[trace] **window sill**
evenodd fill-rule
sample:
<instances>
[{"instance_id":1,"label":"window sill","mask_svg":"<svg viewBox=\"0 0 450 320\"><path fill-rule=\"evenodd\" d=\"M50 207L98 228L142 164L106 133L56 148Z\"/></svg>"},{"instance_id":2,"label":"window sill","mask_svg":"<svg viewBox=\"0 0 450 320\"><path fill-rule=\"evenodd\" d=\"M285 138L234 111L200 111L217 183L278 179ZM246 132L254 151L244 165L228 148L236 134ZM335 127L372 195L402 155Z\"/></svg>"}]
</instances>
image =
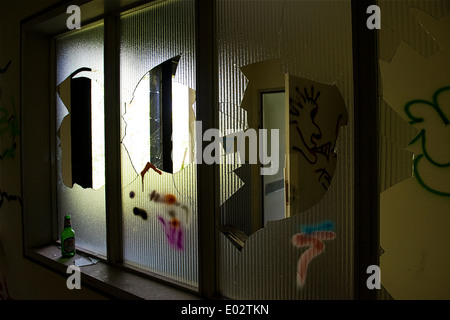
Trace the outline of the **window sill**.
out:
<instances>
[{"instance_id":1,"label":"window sill","mask_svg":"<svg viewBox=\"0 0 450 320\"><path fill-rule=\"evenodd\" d=\"M81 273L81 287L85 286L103 295L108 298L126 300L202 300L200 296L162 283L134 273L126 271L119 267L113 266L100 260L95 264L80 267ZM69 277L70 275L66 273L68 266L75 264L75 260L86 256L78 253L73 257L69 258L61 258L60 249L55 245L48 245L30 250L27 254L27 258L39 263L57 272Z\"/></svg>"}]
</instances>

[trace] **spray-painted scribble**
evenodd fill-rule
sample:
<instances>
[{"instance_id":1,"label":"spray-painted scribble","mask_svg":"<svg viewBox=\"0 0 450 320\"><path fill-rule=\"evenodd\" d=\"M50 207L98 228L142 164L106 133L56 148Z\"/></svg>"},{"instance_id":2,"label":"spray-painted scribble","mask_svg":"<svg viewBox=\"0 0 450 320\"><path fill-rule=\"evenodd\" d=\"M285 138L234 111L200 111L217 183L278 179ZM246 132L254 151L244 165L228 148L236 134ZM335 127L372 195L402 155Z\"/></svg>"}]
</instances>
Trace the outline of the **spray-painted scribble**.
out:
<instances>
[{"instance_id":1,"label":"spray-painted scribble","mask_svg":"<svg viewBox=\"0 0 450 320\"><path fill-rule=\"evenodd\" d=\"M5 73L11 64L11 60L10 59L4 68L1 68L0 66L0 74L1 74Z\"/></svg>"},{"instance_id":2,"label":"spray-painted scribble","mask_svg":"<svg viewBox=\"0 0 450 320\"><path fill-rule=\"evenodd\" d=\"M22 200L20 196L14 195L9 195L7 192L3 191L0 190L0 208L1 208L4 202L4 200L11 201L18 201L20 205L22 204Z\"/></svg>"},{"instance_id":3,"label":"spray-painted scribble","mask_svg":"<svg viewBox=\"0 0 450 320\"><path fill-rule=\"evenodd\" d=\"M143 209L136 207L134 207L133 210L133 214L137 216L140 216L143 220L147 220L148 216L147 212Z\"/></svg>"},{"instance_id":4,"label":"spray-painted scribble","mask_svg":"<svg viewBox=\"0 0 450 320\"><path fill-rule=\"evenodd\" d=\"M432 101L418 99L408 102L405 106L405 112L410 119L409 123L415 126L419 129L419 134L409 143L412 145L421 141L421 154L417 155L414 160L414 175L418 182L427 190L435 194L443 196L450 196L450 183L437 185L435 180L424 180L425 174L422 174L422 168L427 165L433 167L439 172L439 176L448 175L450 166L450 124L448 112L448 106L442 106L441 103L449 101L443 99L443 96L448 99L450 95L450 85L439 89L433 94Z\"/></svg>"},{"instance_id":5,"label":"spray-painted scribble","mask_svg":"<svg viewBox=\"0 0 450 320\"><path fill-rule=\"evenodd\" d=\"M154 190L150 195L150 200L152 201L169 204L170 205L176 205L180 204L177 202L176 196L172 194L168 194L162 195L158 193Z\"/></svg>"},{"instance_id":6,"label":"spray-painted scribble","mask_svg":"<svg viewBox=\"0 0 450 320\"><path fill-rule=\"evenodd\" d=\"M320 201L331 186L332 181L337 164L337 156L336 147L341 127L346 125L348 121L348 114L343 96L335 85L329 85L289 75L289 163L290 181L288 185L288 198L291 214L297 214L310 208Z\"/></svg>"},{"instance_id":7,"label":"spray-painted scribble","mask_svg":"<svg viewBox=\"0 0 450 320\"><path fill-rule=\"evenodd\" d=\"M173 194L167 193L169 194L161 194L157 192L155 190L149 195L150 201L152 201L158 203L179 207L185 211L187 214L189 210L186 205L182 205L179 201L178 203L177 197ZM134 198L136 194L135 193L134 191L130 191L129 196L130 198ZM137 215L141 215L139 210L136 210L140 208L135 208L134 214Z\"/></svg>"},{"instance_id":8,"label":"spray-painted scribble","mask_svg":"<svg viewBox=\"0 0 450 320\"><path fill-rule=\"evenodd\" d=\"M177 219L175 211L169 208L168 213L171 219L167 220L163 216L158 216L158 220L162 223L168 241L171 246L179 250L183 250L183 231L181 221ZM171 207L181 207L187 214L188 210L186 205L181 205L178 201L175 195L171 194L160 194L154 190L150 195L150 201L153 201L157 203L163 203Z\"/></svg>"},{"instance_id":9,"label":"spray-painted scribble","mask_svg":"<svg viewBox=\"0 0 450 320\"><path fill-rule=\"evenodd\" d=\"M144 191L144 177L147 172L151 169L156 172L160 175L163 173L154 166L154 165L149 162L147 162L146 166L144 168L141 172L140 174L142 179L142 191Z\"/></svg>"},{"instance_id":10,"label":"spray-painted scribble","mask_svg":"<svg viewBox=\"0 0 450 320\"><path fill-rule=\"evenodd\" d=\"M0 150L0 160L4 160L8 158L14 158L16 147L15 137L20 134L19 123L16 114L14 99L12 95L11 100L13 112L11 116L5 107L0 107L0 138L3 139L3 135L9 131L10 132L11 142L9 146L4 150ZM13 300L9 292L6 278L4 275L0 282L0 300ZM3 200L12 201L17 201L22 205L22 200L20 196L13 195L9 194L5 191L0 190L0 209L5 201ZM4 74L8 69L11 64L11 60L9 60L5 67L0 69L0 74ZM0 263L5 261L3 248L0 243ZM0 276L2 273L2 265L0 265ZM0 86L0 99L2 96L2 91Z\"/></svg>"},{"instance_id":11,"label":"spray-painted scribble","mask_svg":"<svg viewBox=\"0 0 450 320\"><path fill-rule=\"evenodd\" d=\"M134 207L133 210L133 214L140 217L144 220L147 220L148 216L147 212L143 209L136 207ZM135 192L131 190L129 194L130 198L134 198L135 196Z\"/></svg>"},{"instance_id":12,"label":"spray-painted scribble","mask_svg":"<svg viewBox=\"0 0 450 320\"><path fill-rule=\"evenodd\" d=\"M334 226L333 222L329 221L328 221L315 225L302 225L301 227L302 233L306 234L310 234L317 231L332 231L334 230Z\"/></svg>"},{"instance_id":13,"label":"spray-painted scribble","mask_svg":"<svg viewBox=\"0 0 450 320\"><path fill-rule=\"evenodd\" d=\"M13 97L11 97L12 108L13 110L13 114L9 114L8 110L4 107L0 108L0 138L3 138L4 134L9 133L11 141L9 145L6 149L1 151L0 156L0 161L9 158L15 158L15 152L17 145L15 140L16 136L20 134L19 124L18 119L16 115L15 105Z\"/></svg>"},{"instance_id":14,"label":"spray-painted scribble","mask_svg":"<svg viewBox=\"0 0 450 320\"><path fill-rule=\"evenodd\" d=\"M296 86L296 91L298 96L297 100L290 99L289 111L291 115L295 117L294 120L290 120L290 123L295 125L296 130L300 139L296 140L293 144L293 149L301 153L310 164L313 164L317 162L317 146L315 140L321 139L321 132L320 128L315 121L315 119L319 106L317 101L320 96L320 90L315 95L314 90L314 86L312 86L310 95L305 87L303 92Z\"/></svg>"},{"instance_id":15,"label":"spray-painted scribble","mask_svg":"<svg viewBox=\"0 0 450 320\"><path fill-rule=\"evenodd\" d=\"M12 114L4 107L0 107L0 140L4 138L6 133L9 133L10 140L7 144L7 146L4 150L0 150L0 160L13 159L15 156L15 152L17 145L15 138L20 134L20 128L18 119L16 113L14 98L12 95L11 97ZM0 209L5 201L3 200L12 201L17 201L22 205L22 200L20 196L9 194L5 191L0 190ZM11 64L11 59L4 68L0 68L0 74L6 73ZM0 99L1 97L1 87L0 89Z\"/></svg>"},{"instance_id":16,"label":"spray-painted scribble","mask_svg":"<svg viewBox=\"0 0 450 320\"><path fill-rule=\"evenodd\" d=\"M297 152L300 152L309 164L316 164L318 160L318 155L322 155L329 162L331 156L334 156L334 149L340 126L345 123L343 114L338 114L336 121L336 126L334 131L336 138L332 141L322 142L323 134L321 129L316 120L316 117L319 110L318 100L320 96L320 91L315 92L314 86L311 86L310 94L305 87L302 92L299 87L295 87L297 95L296 99L290 98L289 110L290 116L290 124L294 125L299 139L295 139L292 144L292 149ZM320 174L319 181L326 174L327 180L331 180L331 176L325 168L314 170ZM329 184L322 184L326 191ZM324 144L318 145L320 143Z\"/></svg>"},{"instance_id":17,"label":"spray-painted scribble","mask_svg":"<svg viewBox=\"0 0 450 320\"><path fill-rule=\"evenodd\" d=\"M183 230L180 222L175 216L174 211L169 211L170 219L168 220L161 216L158 216L158 220L160 221L163 226L167 239L170 245L174 248L180 250L184 250L183 241Z\"/></svg>"},{"instance_id":18,"label":"spray-painted scribble","mask_svg":"<svg viewBox=\"0 0 450 320\"><path fill-rule=\"evenodd\" d=\"M150 200L159 203L165 203L165 204L178 206L186 212L188 212L188 207L179 203L175 195L171 194L166 194L162 195L158 193L154 190L150 195Z\"/></svg>"},{"instance_id":19,"label":"spray-painted scribble","mask_svg":"<svg viewBox=\"0 0 450 320\"><path fill-rule=\"evenodd\" d=\"M330 174L325 168L320 168L322 169L315 169L314 172L319 174L318 180L319 182L325 190L329 190L328 189L331 184L331 182L332 178Z\"/></svg>"},{"instance_id":20,"label":"spray-painted scribble","mask_svg":"<svg viewBox=\"0 0 450 320\"><path fill-rule=\"evenodd\" d=\"M314 258L324 251L325 247L323 240L331 240L335 239L336 235L335 231L331 231L334 227L331 222L327 222L314 226L306 226L303 228L301 233L295 234L292 238L292 244L299 248L304 247L309 247L300 257L297 266L297 283L299 287L303 287L305 283L309 264Z\"/></svg>"},{"instance_id":21,"label":"spray-painted scribble","mask_svg":"<svg viewBox=\"0 0 450 320\"><path fill-rule=\"evenodd\" d=\"M179 208L183 209L186 214L189 212L188 207L179 203L176 196L173 194L168 193L166 194L161 194L153 190L149 197L149 201L168 206L168 211L169 219L164 218L162 215L157 215L157 218L163 226L165 234L170 246L179 250L184 250L183 241L183 230L182 223L174 209L178 207ZM133 212L134 215L140 217L144 220L147 220L149 215L145 209L134 207ZM135 191L130 191L129 195L130 199L135 197Z\"/></svg>"}]
</instances>

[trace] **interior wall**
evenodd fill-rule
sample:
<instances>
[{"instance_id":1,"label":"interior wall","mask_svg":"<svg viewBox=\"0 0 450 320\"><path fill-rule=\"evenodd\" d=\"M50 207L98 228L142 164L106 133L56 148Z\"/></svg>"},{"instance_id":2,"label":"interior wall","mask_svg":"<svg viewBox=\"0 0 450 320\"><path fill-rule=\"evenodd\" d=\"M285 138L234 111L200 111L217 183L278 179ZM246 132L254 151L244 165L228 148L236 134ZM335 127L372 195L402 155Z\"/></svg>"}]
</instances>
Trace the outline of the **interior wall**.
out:
<instances>
[{"instance_id":1,"label":"interior wall","mask_svg":"<svg viewBox=\"0 0 450 320\"><path fill-rule=\"evenodd\" d=\"M83 287L79 290L69 290L66 285L66 278L28 260L23 257L22 224L21 203L20 130L20 21L59 1L51 0L41 0L37 1L25 0L18 1L0 1L0 299L34 299L104 299L104 297L89 289Z\"/></svg>"}]
</instances>

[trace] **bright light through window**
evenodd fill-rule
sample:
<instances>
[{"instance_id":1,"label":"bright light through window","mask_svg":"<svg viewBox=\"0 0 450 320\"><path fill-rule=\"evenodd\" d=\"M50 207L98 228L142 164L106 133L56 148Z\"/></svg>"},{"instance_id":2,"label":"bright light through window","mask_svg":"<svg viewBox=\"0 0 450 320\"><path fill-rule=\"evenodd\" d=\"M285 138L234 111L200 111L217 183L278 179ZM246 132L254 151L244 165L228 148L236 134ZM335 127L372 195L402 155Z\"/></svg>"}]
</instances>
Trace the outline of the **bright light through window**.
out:
<instances>
[{"instance_id":1,"label":"bright light through window","mask_svg":"<svg viewBox=\"0 0 450 320\"><path fill-rule=\"evenodd\" d=\"M134 92L132 101L128 104L127 104L125 113L123 117L126 124L124 142L129 153L132 158L134 167L137 172L143 170L147 162L150 161L150 115L149 74L147 73L140 81Z\"/></svg>"},{"instance_id":2,"label":"bright light through window","mask_svg":"<svg viewBox=\"0 0 450 320\"><path fill-rule=\"evenodd\" d=\"M92 186L96 190L104 186L105 182L105 169L104 126L104 91L100 81L93 77L91 77L92 81L91 94L91 102L92 110L91 108L92 126ZM102 76L101 74L93 72L96 76Z\"/></svg>"},{"instance_id":3,"label":"bright light through window","mask_svg":"<svg viewBox=\"0 0 450 320\"><path fill-rule=\"evenodd\" d=\"M172 154L173 168L174 172L181 170L188 164L190 163L190 154L191 150L190 143L190 134L189 130L190 116L190 105L189 88L173 81L172 82L172 119L173 127L172 132L173 149Z\"/></svg>"},{"instance_id":4,"label":"bright light through window","mask_svg":"<svg viewBox=\"0 0 450 320\"><path fill-rule=\"evenodd\" d=\"M149 92L150 84L150 77L147 73L140 81L134 92L132 101L126 105L126 110L123 116L126 125L125 134L123 141L127 149L135 169L138 173L142 171L151 158L151 144L156 143L163 144L161 132L156 132L151 137L150 122L151 117L150 108L151 101ZM193 161L194 139L193 140L194 131L191 127L194 123L194 114L192 108L195 98L194 90L176 82L172 78L172 151L173 173L181 170ZM155 119L161 124L163 123L162 119Z\"/></svg>"}]
</instances>

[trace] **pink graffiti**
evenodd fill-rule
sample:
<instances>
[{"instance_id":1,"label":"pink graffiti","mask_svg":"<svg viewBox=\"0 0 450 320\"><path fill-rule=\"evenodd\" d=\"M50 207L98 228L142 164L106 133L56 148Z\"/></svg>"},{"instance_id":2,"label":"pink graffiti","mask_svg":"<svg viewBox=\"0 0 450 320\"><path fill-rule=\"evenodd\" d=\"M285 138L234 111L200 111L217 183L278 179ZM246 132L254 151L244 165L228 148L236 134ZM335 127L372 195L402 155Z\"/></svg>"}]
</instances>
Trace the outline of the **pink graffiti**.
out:
<instances>
[{"instance_id":1,"label":"pink graffiti","mask_svg":"<svg viewBox=\"0 0 450 320\"><path fill-rule=\"evenodd\" d=\"M174 217L169 220L164 219L162 216L158 216L158 220L162 223L168 241L170 245L176 249L180 250L184 250L183 243L183 232L180 221Z\"/></svg>"},{"instance_id":2,"label":"pink graffiti","mask_svg":"<svg viewBox=\"0 0 450 320\"><path fill-rule=\"evenodd\" d=\"M3 278L3 279L5 291L6 295L4 297L3 294L3 286L1 282L0 283L0 300L15 300L13 299L12 299L9 293L6 280L6 277Z\"/></svg>"},{"instance_id":3,"label":"pink graffiti","mask_svg":"<svg viewBox=\"0 0 450 320\"><path fill-rule=\"evenodd\" d=\"M309 246L309 247L300 257L297 268L297 281L298 285L302 287L304 285L306 278L308 266L311 261L325 249L325 246L322 240L333 240L336 236L335 232L329 231L315 231L317 232L295 234L292 239L293 244L298 248L302 247Z\"/></svg>"}]
</instances>

